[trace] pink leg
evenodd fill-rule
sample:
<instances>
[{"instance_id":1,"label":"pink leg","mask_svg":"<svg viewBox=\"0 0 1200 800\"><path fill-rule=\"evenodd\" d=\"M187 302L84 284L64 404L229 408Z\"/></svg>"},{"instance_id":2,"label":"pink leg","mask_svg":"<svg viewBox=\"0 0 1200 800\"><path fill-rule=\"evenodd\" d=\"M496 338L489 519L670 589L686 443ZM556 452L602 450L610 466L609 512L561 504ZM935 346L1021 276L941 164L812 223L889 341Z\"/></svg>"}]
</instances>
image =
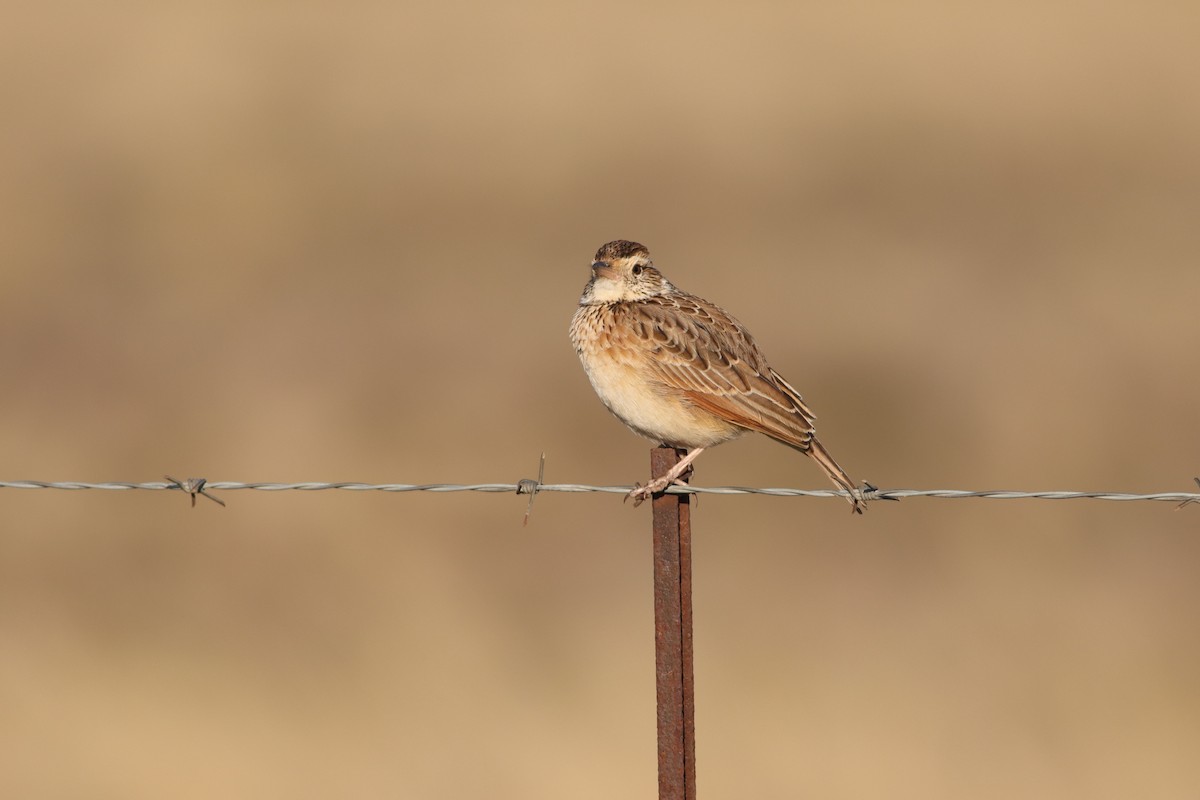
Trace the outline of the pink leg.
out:
<instances>
[{"instance_id":1,"label":"pink leg","mask_svg":"<svg viewBox=\"0 0 1200 800\"><path fill-rule=\"evenodd\" d=\"M687 471L694 460L703 452L705 448L697 448L688 452L666 475L651 481L644 486L638 484L626 496L625 500L633 499L635 507L654 494L663 490L674 483L678 482L679 477Z\"/></svg>"}]
</instances>

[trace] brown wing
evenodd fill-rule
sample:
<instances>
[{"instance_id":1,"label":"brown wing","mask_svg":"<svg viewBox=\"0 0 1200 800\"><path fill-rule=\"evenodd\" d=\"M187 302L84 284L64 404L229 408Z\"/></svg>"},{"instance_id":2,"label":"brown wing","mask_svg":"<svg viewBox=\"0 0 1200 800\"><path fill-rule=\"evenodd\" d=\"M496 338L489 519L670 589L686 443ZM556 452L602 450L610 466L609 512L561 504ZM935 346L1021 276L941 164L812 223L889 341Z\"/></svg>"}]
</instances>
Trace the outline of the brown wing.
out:
<instances>
[{"instance_id":1,"label":"brown wing","mask_svg":"<svg viewBox=\"0 0 1200 800\"><path fill-rule=\"evenodd\" d=\"M814 416L797 392L769 366L746 329L723 310L697 297L679 291L630 304L625 307L631 315L629 330L635 331L652 355L652 375L664 385L681 392L695 405L735 425L764 434L803 451L808 451L812 442Z\"/></svg>"}]
</instances>

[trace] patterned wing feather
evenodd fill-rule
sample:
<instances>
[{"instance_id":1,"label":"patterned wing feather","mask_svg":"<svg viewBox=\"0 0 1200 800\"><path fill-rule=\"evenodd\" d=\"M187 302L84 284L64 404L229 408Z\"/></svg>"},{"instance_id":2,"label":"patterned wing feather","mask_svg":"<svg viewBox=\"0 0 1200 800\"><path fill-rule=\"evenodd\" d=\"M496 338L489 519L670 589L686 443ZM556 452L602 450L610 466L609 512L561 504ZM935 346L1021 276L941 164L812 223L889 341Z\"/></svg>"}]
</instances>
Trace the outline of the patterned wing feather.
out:
<instances>
[{"instance_id":1,"label":"patterned wing feather","mask_svg":"<svg viewBox=\"0 0 1200 800\"><path fill-rule=\"evenodd\" d=\"M806 452L812 443L814 417L798 393L769 366L746 329L723 310L699 298L680 292L676 292L625 306L631 316L627 330L633 331L652 356L652 374L665 386L680 391L695 405L735 425L764 434Z\"/></svg>"}]
</instances>

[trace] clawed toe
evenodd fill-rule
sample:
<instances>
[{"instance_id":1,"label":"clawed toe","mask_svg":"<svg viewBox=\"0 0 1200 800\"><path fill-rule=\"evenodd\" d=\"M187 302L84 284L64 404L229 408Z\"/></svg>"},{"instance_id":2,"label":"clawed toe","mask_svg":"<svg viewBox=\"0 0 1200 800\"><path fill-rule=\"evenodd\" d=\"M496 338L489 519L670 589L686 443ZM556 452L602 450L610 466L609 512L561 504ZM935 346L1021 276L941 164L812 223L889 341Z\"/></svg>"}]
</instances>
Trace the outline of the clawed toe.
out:
<instances>
[{"instance_id":1,"label":"clawed toe","mask_svg":"<svg viewBox=\"0 0 1200 800\"><path fill-rule=\"evenodd\" d=\"M648 484L643 485L639 483L634 485L634 487L625 497L625 501L632 499L635 508L643 502L655 494L663 491L669 484L662 477L649 482ZM677 480L672 483L681 483Z\"/></svg>"},{"instance_id":2,"label":"clawed toe","mask_svg":"<svg viewBox=\"0 0 1200 800\"><path fill-rule=\"evenodd\" d=\"M631 498L635 507L639 506L651 494L646 487L639 483L636 483L631 491L625 495L623 502L628 502Z\"/></svg>"},{"instance_id":3,"label":"clawed toe","mask_svg":"<svg viewBox=\"0 0 1200 800\"><path fill-rule=\"evenodd\" d=\"M662 492L672 485L686 485L693 472L691 462L702 452L704 448L696 448L686 454L681 461L661 476L653 479L644 485L639 483L635 484L633 488L625 497L626 502L632 498L635 507L654 495Z\"/></svg>"}]
</instances>

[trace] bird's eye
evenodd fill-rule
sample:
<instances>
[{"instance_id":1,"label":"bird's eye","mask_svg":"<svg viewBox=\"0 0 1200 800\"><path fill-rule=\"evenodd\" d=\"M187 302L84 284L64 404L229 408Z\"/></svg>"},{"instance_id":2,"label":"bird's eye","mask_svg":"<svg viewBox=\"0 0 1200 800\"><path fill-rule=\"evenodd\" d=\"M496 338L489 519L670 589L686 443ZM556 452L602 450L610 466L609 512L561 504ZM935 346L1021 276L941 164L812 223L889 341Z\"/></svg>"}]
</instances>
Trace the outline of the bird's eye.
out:
<instances>
[{"instance_id":1,"label":"bird's eye","mask_svg":"<svg viewBox=\"0 0 1200 800\"><path fill-rule=\"evenodd\" d=\"M632 267L632 273L636 276L641 275L644 269L643 265L637 264Z\"/></svg>"}]
</instances>

